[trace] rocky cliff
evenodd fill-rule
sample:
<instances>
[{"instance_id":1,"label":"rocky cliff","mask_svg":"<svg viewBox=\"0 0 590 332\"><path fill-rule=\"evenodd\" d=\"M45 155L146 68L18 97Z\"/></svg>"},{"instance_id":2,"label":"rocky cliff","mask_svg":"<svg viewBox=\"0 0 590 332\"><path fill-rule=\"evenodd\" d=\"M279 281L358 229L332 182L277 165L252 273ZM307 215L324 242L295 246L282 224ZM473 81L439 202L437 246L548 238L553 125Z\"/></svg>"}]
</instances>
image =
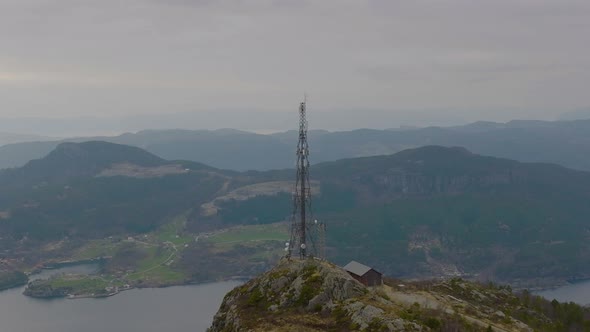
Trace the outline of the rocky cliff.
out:
<instances>
[{"instance_id":1,"label":"rocky cliff","mask_svg":"<svg viewBox=\"0 0 590 332\"><path fill-rule=\"evenodd\" d=\"M438 331L446 332L471 331L590 331L590 310L575 304L550 301L526 292L514 294L508 286L498 286L491 284L477 284L458 279L423 282L404 282L387 278L383 286L367 288L352 278L342 269L328 262L312 260L283 260L278 266L228 293L215 317L209 332L252 331Z\"/></svg>"}]
</instances>

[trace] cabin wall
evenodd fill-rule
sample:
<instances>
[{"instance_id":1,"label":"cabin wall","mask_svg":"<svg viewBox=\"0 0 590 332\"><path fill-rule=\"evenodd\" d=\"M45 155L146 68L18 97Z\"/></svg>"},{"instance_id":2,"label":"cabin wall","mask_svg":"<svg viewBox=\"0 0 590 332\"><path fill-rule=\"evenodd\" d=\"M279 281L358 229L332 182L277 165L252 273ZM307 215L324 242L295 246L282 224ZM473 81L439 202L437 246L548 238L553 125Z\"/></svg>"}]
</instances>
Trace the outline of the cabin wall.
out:
<instances>
[{"instance_id":1,"label":"cabin wall","mask_svg":"<svg viewBox=\"0 0 590 332\"><path fill-rule=\"evenodd\" d=\"M378 272L372 269L366 273L362 276L359 276L353 273L349 272L350 275L355 279L366 286L377 286L382 285L382 275Z\"/></svg>"},{"instance_id":2,"label":"cabin wall","mask_svg":"<svg viewBox=\"0 0 590 332\"><path fill-rule=\"evenodd\" d=\"M361 282L366 285L369 286L377 286L382 285L382 275L378 272L372 269L371 269L361 277L362 281Z\"/></svg>"},{"instance_id":3,"label":"cabin wall","mask_svg":"<svg viewBox=\"0 0 590 332\"><path fill-rule=\"evenodd\" d=\"M356 280L363 284L365 284L365 283L362 278L362 277L350 272L348 273Z\"/></svg>"}]
</instances>

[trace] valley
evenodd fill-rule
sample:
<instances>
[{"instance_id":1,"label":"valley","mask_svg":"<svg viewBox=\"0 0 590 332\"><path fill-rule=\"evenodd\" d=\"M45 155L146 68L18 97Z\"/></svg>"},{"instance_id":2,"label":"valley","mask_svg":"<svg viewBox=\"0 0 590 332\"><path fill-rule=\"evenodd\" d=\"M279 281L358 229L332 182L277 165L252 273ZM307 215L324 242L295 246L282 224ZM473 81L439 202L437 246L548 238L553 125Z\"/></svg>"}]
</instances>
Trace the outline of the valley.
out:
<instances>
[{"instance_id":1,"label":"valley","mask_svg":"<svg viewBox=\"0 0 590 332\"><path fill-rule=\"evenodd\" d=\"M45 158L31 162L22 168L0 171L0 209L3 213L0 244L3 271L30 271L54 264L104 258L99 276L67 276L31 285L40 295L105 296L125 288L159 287L256 275L272 266L283 254L284 243L288 238L288 222L292 207L290 188L293 170L235 172L218 169L194 162L164 160L140 149L106 142L62 144ZM376 266L388 276L415 279L442 277L458 277L511 284L515 288L547 288L590 277L587 261L589 231L584 217L590 210L585 202L589 199L590 174L550 164L524 163L474 154L464 149L428 146L403 151L393 155L346 159L313 166L312 194L314 215L328 225L326 254L331 261L344 266L351 258Z\"/></svg>"},{"instance_id":2,"label":"valley","mask_svg":"<svg viewBox=\"0 0 590 332\"><path fill-rule=\"evenodd\" d=\"M100 268L96 274L86 275L59 274L47 279L37 280L29 284L23 294L33 297L43 298L66 297L70 298L103 297L112 296L129 289L163 287L236 279L248 278L267 269L282 256L282 245L288 238L288 229L285 223L263 225L239 226L196 234L188 233L185 229L186 217L180 216L174 221L161 227L157 231L139 236L123 238L110 237L105 239L91 241L69 253L59 253L60 261L46 261L45 266L60 266L98 260ZM198 261L198 266L190 266L194 261Z\"/></svg>"}]
</instances>

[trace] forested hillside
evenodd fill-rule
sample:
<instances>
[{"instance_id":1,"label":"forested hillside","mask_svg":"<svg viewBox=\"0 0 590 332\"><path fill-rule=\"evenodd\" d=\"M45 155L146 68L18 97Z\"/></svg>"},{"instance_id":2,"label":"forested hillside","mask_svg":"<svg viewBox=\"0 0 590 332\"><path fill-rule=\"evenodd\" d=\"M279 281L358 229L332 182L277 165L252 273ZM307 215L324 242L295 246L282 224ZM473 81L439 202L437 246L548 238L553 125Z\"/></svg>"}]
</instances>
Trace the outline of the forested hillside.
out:
<instances>
[{"instance_id":1,"label":"forested hillside","mask_svg":"<svg viewBox=\"0 0 590 332\"><path fill-rule=\"evenodd\" d=\"M463 148L426 147L402 151L393 155L348 159L314 165L311 171L314 215L328 225L328 255L339 264L354 258L381 268L387 274L397 276L416 276L460 275L513 282L538 278L542 282L589 277L590 269L587 264L590 208L590 174L550 164L524 163L474 154ZM289 220L294 172L290 170L240 173L220 170L194 162L166 161L138 148L102 142L62 144L45 158L31 162L21 168L2 171L0 175L0 228L6 240L19 241L25 238L32 244L65 239L94 239L123 234L139 234L152 231L181 214L187 215L186 230L195 234L240 225L274 223Z\"/></svg>"}]
</instances>

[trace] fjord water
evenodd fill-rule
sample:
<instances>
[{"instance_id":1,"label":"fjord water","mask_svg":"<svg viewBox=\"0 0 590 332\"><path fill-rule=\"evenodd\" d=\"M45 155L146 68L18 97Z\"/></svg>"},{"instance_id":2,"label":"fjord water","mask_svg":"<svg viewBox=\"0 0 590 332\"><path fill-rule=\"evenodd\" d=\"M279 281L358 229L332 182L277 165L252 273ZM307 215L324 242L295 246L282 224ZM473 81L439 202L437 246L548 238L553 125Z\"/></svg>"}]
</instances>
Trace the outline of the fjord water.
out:
<instances>
[{"instance_id":1,"label":"fjord water","mask_svg":"<svg viewBox=\"0 0 590 332\"><path fill-rule=\"evenodd\" d=\"M22 295L23 288L16 288L0 292L0 331L19 332L67 332L140 331L144 332L177 331L189 331L194 332L205 331L211 324L213 317L226 293L241 283L237 281L227 281L195 285L153 289L135 289L123 292L115 296L101 299L78 299L74 300L60 299L46 300L30 298ZM86 265L46 271L34 278L46 278L51 274L64 272L87 273L97 269L97 265Z\"/></svg>"},{"instance_id":2,"label":"fjord water","mask_svg":"<svg viewBox=\"0 0 590 332\"><path fill-rule=\"evenodd\" d=\"M560 302L575 302L582 305L590 305L590 280L588 281L578 282L553 289L546 290L537 292L534 293L544 297L547 299L551 300L555 299Z\"/></svg>"},{"instance_id":3,"label":"fjord water","mask_svg":"<svg viewBox=\"0 0 590 332\"><path fill-rule=\"evenodd\" d=\"M101 299L78 299L74 300L60 299L46 300L30 298L22 295L23 287L7 290L0 293L0 331L19 332L67 332L140 331L144 332L177 331L189 331L194 332L205 331L211 324L213 317L226 293L242 283L238 281L228 281L197 285L152 289L135 289L123 292L115 296ZM550 300L555 299L561 302L572 301L583 305L590 304L590 280L536 293ZM32 276L31 279L45 278L57 273L92 273L98 270L98 264L85 264L52 270L46 270L39 274Z\"/></svg>"}]
</instances>

